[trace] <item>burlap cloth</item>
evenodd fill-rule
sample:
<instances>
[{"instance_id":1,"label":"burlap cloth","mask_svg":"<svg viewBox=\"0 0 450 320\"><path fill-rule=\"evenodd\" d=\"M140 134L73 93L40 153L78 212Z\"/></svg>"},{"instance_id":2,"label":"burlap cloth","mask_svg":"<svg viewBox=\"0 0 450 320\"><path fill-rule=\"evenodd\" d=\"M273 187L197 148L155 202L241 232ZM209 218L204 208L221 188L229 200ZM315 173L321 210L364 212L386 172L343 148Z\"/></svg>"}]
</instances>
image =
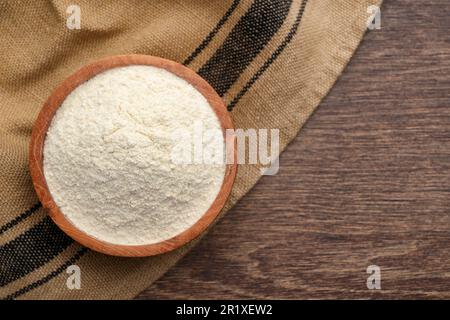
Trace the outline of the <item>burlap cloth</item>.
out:
<instances>
[{"instance_id":1,"label":"burlap cloth","mask_svg":"<svg viewBox=\"0 0 450 320\"><path fill-rule=\"evenodd\" d=\"M86 63L110 55L135 53L159 56L181 62L200 73L224 98L237 128L279 128L282 149L291 141L341 73L363 36L369 16L367 9L371 4L381 5L379 0L271 0L101 1L25 1L11 0L0 2L1 59L0 74L0 297L24 299L113 299L132 298L161 276L185 254L197 241L169 254L147 258L122 258L107 256L85 249L63 234L52 222L41 207L34 192L28 170L28 146L32 125L43 103L57 84ZM260 169L254 165L240 165L237 180L223 214L256 183L260 176ZM70 30L66 27L67 7L75 3L81 8L81 30ZM81 290L69 290L66 284L68 265L77 264L81 270Z\"/></svg>"}]
</instances>

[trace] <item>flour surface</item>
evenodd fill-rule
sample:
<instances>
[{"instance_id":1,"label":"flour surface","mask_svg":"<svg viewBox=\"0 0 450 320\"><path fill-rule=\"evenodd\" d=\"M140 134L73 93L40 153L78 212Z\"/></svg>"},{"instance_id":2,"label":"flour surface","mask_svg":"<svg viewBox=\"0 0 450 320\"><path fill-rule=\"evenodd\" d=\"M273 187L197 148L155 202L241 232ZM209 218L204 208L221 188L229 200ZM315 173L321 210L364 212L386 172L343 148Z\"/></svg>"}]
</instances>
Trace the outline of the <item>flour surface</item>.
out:
<instances>
[{"instance_id":1,"label":"flour surface","mask_svg":"<svg viewBox=\"0 0 450 320\"><path fill-rule=\"evenodd\" d=\"M100 74L79 86L66 98L53 119L47 134L44 149L44 172L49 189L57 205L75 226L98 239L115 244L134 245L155 243L171 238L193 225L205 213L216 197L224 180L225 164L175 164L171 156L173 148L173 132L181 127L189 127L196 121L201 121L205 130L220 130L219 120L202 94L186 81L163 69L137 65L111 69ZM213 140L204 139L203 144L213 143Z\"/></svg>"}]
</instances>

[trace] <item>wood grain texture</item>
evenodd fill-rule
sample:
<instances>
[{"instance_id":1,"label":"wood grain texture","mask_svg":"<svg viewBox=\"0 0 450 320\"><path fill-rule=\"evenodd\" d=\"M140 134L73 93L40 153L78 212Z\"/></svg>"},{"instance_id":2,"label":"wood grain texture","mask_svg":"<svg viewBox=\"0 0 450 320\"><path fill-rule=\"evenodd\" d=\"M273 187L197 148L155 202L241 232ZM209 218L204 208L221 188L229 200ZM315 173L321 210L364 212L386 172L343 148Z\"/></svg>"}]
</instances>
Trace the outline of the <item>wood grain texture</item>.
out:
<instances>
[{"instance_id":1,"label":"wood grain texture","mask_svg":"<svg viewBox=\"0 0 450 320\"><path fill-rule=\"evenodd\" d=\"M195 298L199 299L230 298L450 298L450 14L450 2L446 0L431 0L426 2L399 0L385 0L382 10L382 29L369 32L340 80L281 158L281 168L278 176L264 177L250 193L232 209L190 254L138 298ZM366 267L373 264L381 268L381 291L369 291L366 286Z\"/></svg>"},{"instance_id":2,"label":"wood grain texture","mask_svg":"<svg viewBox=\"0 0 450 320\"><path fill-rule=\"evenodd\" d=\"M140 257L155 255L174 250L184 245L199 236L216 218L223 208L230 194L237 172L236 137L230 135L226 136L226 129L235 129L223 101L213 88L202 78L192 70L174 61L147 55L135 55L120 55L104 58L84 66L66 79L57 87L44 104L33 127L29 151L29 165L33 184L42 206L47 209L52 220L69 236L84 246L96 251L115 256ZM227 159L234 156L234 161L226 165L223 182L218 194L209 208L195 224L181 233L169 239L157 243L141 245L121 245L109 243L96 238L79 229L67 218L54 201L46 181L43 168L43 153L46 134L55 114L67 96L78 86L102 72L110 69L130 65L148 65L164 69L184 79L199 91L207 100L219 119L223 132L224 137L227 141L226 150Z\"/></svg>"}]
</instances>

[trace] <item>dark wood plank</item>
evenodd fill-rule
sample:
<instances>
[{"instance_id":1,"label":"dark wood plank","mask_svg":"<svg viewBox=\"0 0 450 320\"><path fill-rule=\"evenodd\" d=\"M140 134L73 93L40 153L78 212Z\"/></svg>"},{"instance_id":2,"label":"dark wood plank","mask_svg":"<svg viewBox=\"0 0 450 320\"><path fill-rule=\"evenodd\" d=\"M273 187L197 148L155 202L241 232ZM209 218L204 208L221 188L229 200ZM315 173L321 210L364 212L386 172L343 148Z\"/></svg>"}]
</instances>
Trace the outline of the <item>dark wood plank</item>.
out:
<instances>
[{"instance_id":1,"label":"dark wood plank","mask_svg":"<svg viewBox=\"0 0 450 320\"><path fill-rule=\"evenodd\" d=\"M281 170L277 176L264 178L212 231L190 254L138 298L446 298L450 298L450 18L450 2L446 0L431 0L426 2L399 0L386 0L382 10L382 30L370 32L340 80L281 158ZM372 264L380 266L382 291L369 291L366 286L366 267Z\"/></svg>"}]
</instances>

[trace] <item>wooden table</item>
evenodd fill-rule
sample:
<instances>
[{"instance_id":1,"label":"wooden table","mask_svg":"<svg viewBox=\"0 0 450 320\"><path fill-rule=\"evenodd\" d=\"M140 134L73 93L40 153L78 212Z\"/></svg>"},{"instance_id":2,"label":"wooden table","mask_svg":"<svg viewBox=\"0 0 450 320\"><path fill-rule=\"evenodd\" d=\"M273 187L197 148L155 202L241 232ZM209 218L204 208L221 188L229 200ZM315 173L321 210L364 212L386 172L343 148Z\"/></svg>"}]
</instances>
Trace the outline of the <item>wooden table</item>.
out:
<instances>
[{"instance_id":1,"label":"wooden table","mask_svg":"<svg viewBox=\"0 0 450 320\"><path fill-rule=\"evenodd\" d=\"M278 176L265 176L251 192L230 211L194 250L162 278L141 294L138 298L194 298L198 299L237 298L450 298L450 2L446 0L430 0L426 2L399 0L385 0L382 10L382 29L369 32L340 80L281 158L281 168ZM365 270L371 264L381 268L381 290L368 290L366 282L368 275Z\"/></svg>"}]
</instances>

